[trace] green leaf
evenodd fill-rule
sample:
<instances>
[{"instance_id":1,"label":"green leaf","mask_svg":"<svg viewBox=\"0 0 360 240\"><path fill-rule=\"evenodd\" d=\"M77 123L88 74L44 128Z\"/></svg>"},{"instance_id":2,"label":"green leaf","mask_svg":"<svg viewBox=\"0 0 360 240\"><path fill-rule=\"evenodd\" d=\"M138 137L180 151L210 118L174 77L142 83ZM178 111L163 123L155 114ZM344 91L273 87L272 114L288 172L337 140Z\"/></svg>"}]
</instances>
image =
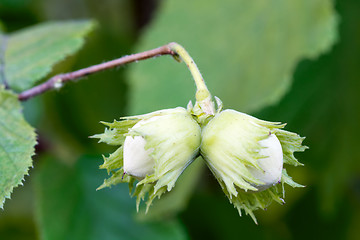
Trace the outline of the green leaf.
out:
<instances>
[{"instance_id":1,"label":"green leaf","mask_svg":"<svg viewBox=\"0 0 360 240\"><path fill-rule=\"evenodd\" d=\"M0 85L0 207L2 208L6 198L10 198L13 188L21 184L24 179L24 175L28 174L28 170L32 165L31 157L34 153L34 147L36 143L36 135L34 129L24 120L20 103L17 98L17 96L9 91L5 90L3 85Z\"/></svg>"},{"instance_id":2,"label":"green leaf","mask_svg":"<svg viewBox=\"0 0 360 240\"><path fill-rule=\"evenodd\" d=\"M38 167L35 180L36 199L37 201L36 211L40 234L43 240L70 239L74 239L79 240L84 239L89 240L94 239L118 240L149 239L187 239L186 234L177 220L171 220L164 222L139 222L134 219L135 213L135 200L129 196L127 184L121 184L110 189L95 190L102 182L106 174L98 170L98 166L101 161L99 158L84 157L78 161L76 165L72 168L57 162L48 160Z\"/></svg>"},{"instance_id":3,"label":"green leaf","mask_svg":"<svg viewBox=\"0 0 360 240\"><path fill-rule=\"evenodd\" d=\"M278 0L272 1L252 0L231 0L222 2L201 0L195 1L185 1L170 0L163 1L157 16L145 33L136 50L140 51L150 49L174 41L183 45L192 56L202 72L212 94L222 99L226 107L235 108L245 111L254 111L278 101L289 88L293 72L298 61L304 58L315 58L324 52L328 51L336 40L337 16L333 8L333 0L298 0L294 1ZM130 100L131 113L135 114L148 112L158 109L179 106L185 106L188 101L194 97L195 90L193 81L187 69L183 64L179 64L167 57L162 57L132 66L129 72L131 89Z\"/></svg>"},{"instance_id":4,"label":"green leaf","mask_svg":"<svg viewBox=\"0 0 360 240\"><path fill-rule=\"evenodd\" d=\"M51 72L53 65L63 60L68 56L76 52L84 43L84 36L92 30L95 25L93 21L83 21L49 22L43 23L12 33L7 36L7 46L5 54L5 73L6 81L12 89L19 91L25 90L33 86L36 82L44 77Z\"/></svg>"}]
</instances>

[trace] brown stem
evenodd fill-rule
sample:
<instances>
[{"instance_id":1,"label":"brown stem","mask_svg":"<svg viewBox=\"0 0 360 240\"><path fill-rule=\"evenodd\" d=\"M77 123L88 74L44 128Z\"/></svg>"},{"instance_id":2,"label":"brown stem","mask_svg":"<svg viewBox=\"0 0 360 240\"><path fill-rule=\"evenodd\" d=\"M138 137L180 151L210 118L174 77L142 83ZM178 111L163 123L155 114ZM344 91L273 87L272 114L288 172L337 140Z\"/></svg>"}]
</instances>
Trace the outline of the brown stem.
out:
<instances>
[{"instance_id":1,"label":"brown stem","mask_svg":"<svg viewBox=\"0 0 360 240\"><path fill-rule=\"evenodd\" d=\"M59 74L54 76L45 82L30 89L24 91L19 94L18 98L21 102L52 89L61 87L63 83L77 79L106 69L112 68L133 62L163 55L169 55L176 56L176 53L168 46L172 43L165 45L158 48L126 56L110 61L95 65L82 69L76 71L63 74Z\"/></svg>"}]
</instances>

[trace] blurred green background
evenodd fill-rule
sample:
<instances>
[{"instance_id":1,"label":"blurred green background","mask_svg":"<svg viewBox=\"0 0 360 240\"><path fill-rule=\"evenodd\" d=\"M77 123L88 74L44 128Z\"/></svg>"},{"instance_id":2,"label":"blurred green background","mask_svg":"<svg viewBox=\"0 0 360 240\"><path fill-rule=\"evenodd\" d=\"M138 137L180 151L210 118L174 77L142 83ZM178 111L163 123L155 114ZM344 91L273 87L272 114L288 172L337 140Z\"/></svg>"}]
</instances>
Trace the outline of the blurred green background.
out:
<instances>
[{"instance_id":1,"label":"blurred green background","mask_svg":"<svg viewBox=\"0 0 360 240\"><path fill-rule=\"evenodd\" d=\"M286 129L307 137L304 143L311 148L295 156L306 166L288 169L294 180L308 187L301 189L286 188L286 204L282 206L274 203L265 211L256 211L259 225L255 225L249 216L240 217L223 193L212 175L199 159L187 169L172 192L155 204L147 216L135 213L135 201L129 197L126 184L95 192L106 175L105 171L96 169L102 162L101 154L108 154L115 149L95 142L87 137L104 130L99 121L111 121L125 115L148 112L166 107L186 106L188 100L194 100L195 89L185 65L176 63L169 57L163 57L99 73L75 83L69 83L60 91L49 92L24 103L25 118L37 129L39 143L33 167L23 186L16 188L11 200L7 200L0 214L0 239L231 239L360 239L360 154L358 150L360 131L360 0L327 1L323 0L293 1L240 1L106 0L0 0L0 18L4 32L11 32L38 23L51 20L96 19L98 27L87 37L85 46L75 55L56 65L51 75L81 68L175 41L183 45L195 59L212 93L223 100L225 108L233 108L266 120L288 122Z\"/></svg>"}]
</instances>

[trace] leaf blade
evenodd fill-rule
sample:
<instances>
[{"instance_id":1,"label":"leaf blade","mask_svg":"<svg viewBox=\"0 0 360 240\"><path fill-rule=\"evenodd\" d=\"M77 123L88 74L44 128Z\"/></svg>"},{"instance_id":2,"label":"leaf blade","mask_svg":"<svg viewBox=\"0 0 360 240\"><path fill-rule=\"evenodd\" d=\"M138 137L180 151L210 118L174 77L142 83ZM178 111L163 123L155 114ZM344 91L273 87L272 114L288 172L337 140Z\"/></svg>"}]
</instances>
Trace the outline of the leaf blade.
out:
<instances>
[{"instance_id":1,"label":"leaf blade","mask_svg":"<svg viewBox=\"0 0 360 240\"><path fill-rule=\"evenodd\" d=\"M5 53L5 70L6 78L11 88L18 91L23 91L33 86L36 82L44 77L51 72L53 65L63 60L68 56L76 52L84 43L84 36L94 28L95 24L93 21L85 20L81 21L46 22L12 33L8 36L8 46Z\"/></svg>"},{"instance_id":2,"label":"leaf blade","mask_svg":"<svg viewBox=\"0 0 360 240\"><path fill-rule=\"evenodd\" d=\"M184 46L192 56L201 70L211 92L223 100L226 106L232 108L239 108L243 111L254 111L278 101L287 91L290 85L293 71L299 60L303 58L314 58L328 50L336 40L337 17L332 6L332 1L299 1L295 4L287 1L226 1L219 6L216 2L211 2L205 1L167 1L163 3L158 15L144 36L138 47L139 51L153 48L167 42L176 41ZM131 90L130 107L132 115L163 108L185 105L194 95L194 85L186 68L167 59L156 59L155 63L151 61L131 66L129 73ZM154 92L148 91L149 88L158 90Z\"/></svg>"},{"instance_id":3,"label":"leaf blade","mask_svg":"<svg viewBox=\"0 0 360 240\"><path fill-rule=\"evenodd\" d=\"M21 106L15 94L11 93L10 91L4 90L4 86L0 85L0 136L1 134L0 143L0 207L2 208L6 198L10 198L13 188L21 184L30 167L32 167L32 162L31 158L34 153L34 147L36 143L36 135L34 129L25 121L21 112Z\"/></svg>"}]
</instances>

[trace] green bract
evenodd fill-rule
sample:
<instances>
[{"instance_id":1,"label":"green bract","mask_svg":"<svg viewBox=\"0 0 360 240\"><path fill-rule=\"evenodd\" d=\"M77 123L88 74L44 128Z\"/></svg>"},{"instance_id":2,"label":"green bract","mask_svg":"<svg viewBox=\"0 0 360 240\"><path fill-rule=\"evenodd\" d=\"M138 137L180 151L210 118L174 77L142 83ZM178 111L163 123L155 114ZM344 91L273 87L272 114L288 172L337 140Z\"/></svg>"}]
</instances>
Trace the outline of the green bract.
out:
<instances>
[{"instance_id":1,"label":"green bract","mask_svg":"<svg viewBox=\"0 0 360 240\"><path fill-rule=\"evenodd\" d=\"M201 153L210 169L220 184L224 192L231 202L238 210L241 216L241 208L256 221L252 211L259 208L264 209L270 204L272 200L282 203L282 189L278 183L286 183L294 187L300 187L301 185L295 183L287 176L286 171L283 167L283 162L296 166L301 165L295 158L293 154L296 151L304 151L306 147L301 145L303 138L293 133L281 130L286 125L284 124L263 121L243 113L232 110L225 110L216 114L214 118L205 126L202 132L202 136Z\"/></svg>"},{"instance_id":2,"label":"green bract","mask_svg":"<svg viewBox=\"0 0 360 240\"><path fill-rule=\"evenodd\" d=\"M189 102L187 109L178 108L159 111L144 115L122 118L121 122L103 123L109 127L103 134L95 135L100 141L113 145L121 145L118 149L106 159L101 168L107 169L112 175L100 188L106 187L121 182L129 182L130 193L135 180L139 181L133 194L137 197L137 210L141 201L148 193L147 210L155 197L159 197L165 192L171 190L179 176L192 161L196 157L201 155L220 184L224 192L231 202L238 210L240 215L242 210L256 221L253 211L259 209L264 209L274 200L280 203L284 203L284 183L294 187L303 187L295 182L287 175L283 163L296 166L301 165L294 156L294 152L303 151L307 148L302 145L303 138L296 134L283 130L285 124L264 121L234 110L222 110L222 102L215 97L218 106L216 110L210 93L195 63L185 49L176 43L170 43L166 46L174 53L174 58L179 61L184 61L192 74L197 88L195 105Z\"/></svg>"},{"instance_id":3,"label":"green bract","mask_svg":"<svg viewBox=\"0 0 360 240\"><path fill-rule=\"evenodd\" d=\"M104 164L99 167L105 169L112 175L98 188L107 187L122 182L128 182L131 193L135 180L139 181L136 185L133 195L137 196L137 210L141 201L148 193L147 210L155 197L160 197L163 193L172 189L177 179L184 170L193 160L198 155L200 143L200 127L189 112L185 108L178 108L159 111L143 115L122 118L121 121L115 121L112 123L102 123L108 127L104 133L93 136L108 144L121 146L115 152L108 157L104 157Z\"/></svg>"}]
</instances>

